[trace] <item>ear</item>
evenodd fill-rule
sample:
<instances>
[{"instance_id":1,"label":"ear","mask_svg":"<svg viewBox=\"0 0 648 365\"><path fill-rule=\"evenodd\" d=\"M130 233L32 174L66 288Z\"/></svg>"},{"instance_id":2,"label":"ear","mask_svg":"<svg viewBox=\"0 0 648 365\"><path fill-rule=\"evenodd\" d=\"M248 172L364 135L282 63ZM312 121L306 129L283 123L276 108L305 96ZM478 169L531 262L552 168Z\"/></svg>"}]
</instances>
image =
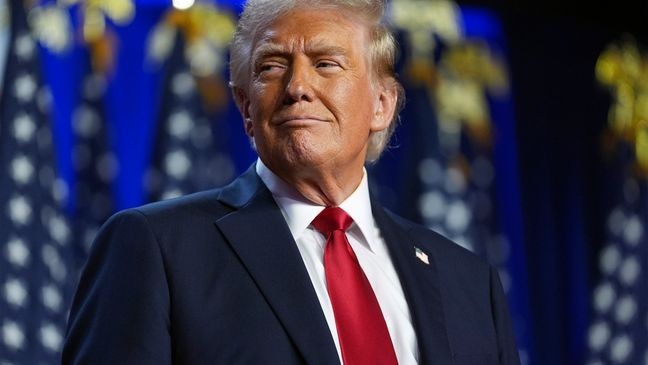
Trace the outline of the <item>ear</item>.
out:
<instances>
[{"instance_id":1,"label":"ear","mask_svg":"<svg viewBox=\"0 0 648 365\"><path fill-rule=\"evenodd\" d=\"M233 87L233 93L236 105L243 119L245 132L248 137L253 137L254 133L252 120L250 116L250 104L249 99L246 93L242 88L238 87Z\"/></svg>"},{"instance_id":2,"label":"ear","mask_svg":"<svg viewBox=\"0 0 648 365\"><path fill-rule=\"evenodd\" d=\"M379 91L376 101L376 105L374 113L374 117L371 124L371 132L377 132L388 128L394 116L398 99L398 86L396 81L390 78L380 82L378 87Z\"/></svg>"}]
</instances>

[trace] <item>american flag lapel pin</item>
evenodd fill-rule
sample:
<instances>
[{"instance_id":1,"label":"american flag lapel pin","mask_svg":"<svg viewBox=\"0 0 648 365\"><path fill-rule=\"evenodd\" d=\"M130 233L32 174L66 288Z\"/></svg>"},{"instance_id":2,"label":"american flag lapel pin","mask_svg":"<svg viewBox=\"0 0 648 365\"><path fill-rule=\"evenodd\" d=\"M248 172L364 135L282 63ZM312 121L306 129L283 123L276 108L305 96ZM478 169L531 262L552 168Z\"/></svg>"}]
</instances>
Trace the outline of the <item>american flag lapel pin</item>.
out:
<instances>
[{"instance_id":1,"label":"american flag lapel pin","mask_svg":"<svg viewBox=\"0 0 648 365\"><path fill-rule=\"evenodd\" d=\"M424 263L424 264L429 265L429 260L428 255L419 248L418 247L414 247L415 249L415 254L416 258L417 258Z\"/></svg>"}]
</instances>

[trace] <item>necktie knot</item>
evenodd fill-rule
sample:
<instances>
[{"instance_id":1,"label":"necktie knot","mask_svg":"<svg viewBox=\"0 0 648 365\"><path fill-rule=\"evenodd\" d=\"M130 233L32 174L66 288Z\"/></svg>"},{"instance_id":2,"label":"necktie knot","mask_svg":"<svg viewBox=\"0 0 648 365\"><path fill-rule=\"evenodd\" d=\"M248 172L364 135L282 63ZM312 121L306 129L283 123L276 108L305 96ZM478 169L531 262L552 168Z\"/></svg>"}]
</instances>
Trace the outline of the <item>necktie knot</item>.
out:
<instances>
[{"instance_id":1,"label":"necktie knot","mask_svg":"<svg viewBox=\"0 0 648 365\"><path fill-rule=\"evenodd\" d=\"M316 230L327 236L331 234L332 232L337 230L346 231L353 222L352 218L342 209L338 207L327 207L314 219L312 223Z\"/></svg>"}]
</instances>

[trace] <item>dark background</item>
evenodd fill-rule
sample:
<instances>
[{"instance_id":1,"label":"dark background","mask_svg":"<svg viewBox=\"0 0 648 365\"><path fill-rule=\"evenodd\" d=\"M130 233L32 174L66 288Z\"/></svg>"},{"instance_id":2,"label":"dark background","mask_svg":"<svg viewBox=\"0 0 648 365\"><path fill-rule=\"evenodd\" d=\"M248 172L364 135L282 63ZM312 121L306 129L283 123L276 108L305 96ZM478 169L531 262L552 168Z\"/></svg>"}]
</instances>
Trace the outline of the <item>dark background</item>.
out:
<instances>
[{"instance_id":1,"label":"dark background","mask_svg":"<svg viewBox=\"0 0 648 365\"><path fill-rule=\"evenodd\" d=\"M597 58L608 44L631 34L644 48L648 39L648 2L628 0L604 2L539 1L535 2L466 0L457 2L462 6L485 7L496 13L502 22L507 44L515 110L525 244L527 251L531 310L535 325L535 361L539 364L576 364L584 362L586 351L587 304L597 279L597 255L604 242L604 226L608 204L603 197L608 189L604 176L606 171L602 142L610 101L609 92L596 81L594 71ZM577 242L586 242L578 248Z\"/></svg>"}]
</instances>

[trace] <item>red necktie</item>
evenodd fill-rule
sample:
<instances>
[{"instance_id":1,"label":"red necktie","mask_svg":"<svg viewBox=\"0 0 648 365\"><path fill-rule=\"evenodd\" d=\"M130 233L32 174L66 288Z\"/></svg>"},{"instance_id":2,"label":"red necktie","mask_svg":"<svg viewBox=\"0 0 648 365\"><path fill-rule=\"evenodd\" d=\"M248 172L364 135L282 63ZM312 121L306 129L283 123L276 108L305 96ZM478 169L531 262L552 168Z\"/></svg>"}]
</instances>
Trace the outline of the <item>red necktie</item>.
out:
<instances>
[{"instance_id":1,"label":"red necktie","mask_svg":"<svg viewBox=\"0 0 648 365\"><path fill-rule=\"evenodd\" d=\"M379 305L371 286L358 262L357 258L347 239L345 232L352 223L352 219L345 211L338 207L327 207L316 217L312 223L316 230L325 235L327 241L324 256L325 273L328 291L332 305L339 339L343 361L344 365L393 365L398 363L387 327Z\"/></svg>"}]
</instances>

